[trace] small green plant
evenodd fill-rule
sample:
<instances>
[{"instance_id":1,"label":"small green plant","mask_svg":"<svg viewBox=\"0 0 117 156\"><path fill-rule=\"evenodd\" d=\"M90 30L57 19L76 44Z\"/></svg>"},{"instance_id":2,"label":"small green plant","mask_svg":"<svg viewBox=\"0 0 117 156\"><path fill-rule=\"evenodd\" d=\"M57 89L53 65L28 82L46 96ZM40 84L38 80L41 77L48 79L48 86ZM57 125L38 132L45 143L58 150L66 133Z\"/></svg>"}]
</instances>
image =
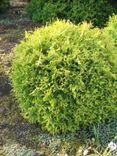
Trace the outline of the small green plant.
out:
<instances>
[{"instance_id":1,"label":"small green plant","mask_svg":"<svg viewBox=\"0 0 117 156\"><path fill-rule=\"evenodd\" d=\"M2 12L6 11L6 10L9 6L10 5L10 1L8 0L0 0L0 12Z\"/></svg>"},{"instance_id":2,"label":"small green plant","mask_svg":"<svg viewBox=\"0 0 117 156\"><path fill-rule=\"evenodd\" d=\"M52 0L31 0L28 6L27 7L27 11L29 15L32 19L34 21L45 23L52 20L57 18L62 19L68 19L74 22L74 21L78 23L84 21L92 21L93 24L99 26L103 26L108 19L109 15L112 15L112 13L115 13L115 10L108 1L109 0L98 0L100 1L90 0L86 1L86 0L64 0L56 0L58 1Z\"/></svg>"},{"instance_id":3,"label":"small green plant","mask_svg":"<svg viewBox=\"0 0 117 156\"><path fill-rule=\"evenodd\" d=\"M109 36L106 36L101 30L97 28L93 28L90 24L85 23L77 25L75 25L69 22L61 21L57 21L47 26L36 30L32 33L26 33L25 39L16 47L15 57L13 61L12 72L12 82L16 97L19 101L22 112L25 118L29 119L33 123L40 123L44 129L46 129L51 133L69 132L74 132L80 127L88 126L89 124L98 123L101 121L115 117L117 113L117 106L116 108L117 100L116 96L117 94L117 89L116 91L117 84L116 65L117 61L112 61L115 60L116 48L111 41Z\"/></svg>"},{"instance_id":4,"label":"small green plant","mask_svg":"<svg viewBox=\"0 0 117 156\"><path fill-rule=\"evenodd\" d=\"M116 118L112 120L111 120L107 122L106 120L106 122L95 125L91 125L89 132L95 139L96 144L99 144L97 145L101 144L101 146L105 147L108 143L109 141L113 139L116 134L117 136L117 118Z\"/></svg>"}]
</instances>

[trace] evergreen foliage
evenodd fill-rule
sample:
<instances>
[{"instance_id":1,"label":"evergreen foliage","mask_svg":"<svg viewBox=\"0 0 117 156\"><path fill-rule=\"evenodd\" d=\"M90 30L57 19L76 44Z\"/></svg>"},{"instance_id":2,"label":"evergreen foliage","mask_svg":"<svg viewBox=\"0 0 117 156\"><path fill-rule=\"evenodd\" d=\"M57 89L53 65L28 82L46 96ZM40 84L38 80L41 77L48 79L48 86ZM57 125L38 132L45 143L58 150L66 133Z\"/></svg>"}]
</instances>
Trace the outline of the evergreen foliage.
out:
<instances>
[{"instance_id":1,"label":"evergreen foliage","mask_svg":"<svg viewBox=\"0 0 117 156\"><path fill-rule=\"evenodd\" d=\"M13 61L12 80L13 88L15 92L16 97L18 100L23 114L25 118L29 119L33 123L40 123L44 129L46 129L51 133L69 132L73 132L80 127L84 127L90 124L97 123L101 121L115 117L117 113L117 97L116 99L117 91L117 60L116 53L117 49L113 43L113 39L111 42L111 37L101 30L97 28L93 28L91 24L83 23L84 24L75 25L69 22L61 21L57 21L47 26L43 27L35 30L35 31L30 33L26 33L25 38L17 47L15 52L15 56Z\"/></svg>"}]
</instances>

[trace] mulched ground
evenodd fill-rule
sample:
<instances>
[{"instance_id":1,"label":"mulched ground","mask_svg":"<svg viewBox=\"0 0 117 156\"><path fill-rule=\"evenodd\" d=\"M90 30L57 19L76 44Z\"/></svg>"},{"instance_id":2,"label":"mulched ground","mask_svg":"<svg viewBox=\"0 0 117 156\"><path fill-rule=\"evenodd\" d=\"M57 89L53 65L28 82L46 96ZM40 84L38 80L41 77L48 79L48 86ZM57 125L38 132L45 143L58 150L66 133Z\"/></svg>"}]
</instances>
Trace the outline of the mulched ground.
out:
<instances>
[{"instance_id":1,"label":"mulched ground","mask_svg":"<svg viewBox=\"0 0 117 156\"><path fill-rule=\"evenodd\" d=\"M10 83L9 75L11 70L11 62L13 55L13 50L16 45L23 39L25 31L34 30L35 28L40 26L39 24L35 24L31 22L25 13L24 8L13 8L15 9L10 9L7 13L3 14L0 15L0 144L1 148L10 141L11 143L15 141L21 145L25 145L29 148L38 149L40 146L37 142L33 137L38 135L40 132L40 127L37 125L33 125L24 120L20 114L20 110L16 101L12 94L12 89ZM39 155L41 154L37 154L35 155ZM1 152L0 155L2 155Z\"/></svg>"}]
</instances>

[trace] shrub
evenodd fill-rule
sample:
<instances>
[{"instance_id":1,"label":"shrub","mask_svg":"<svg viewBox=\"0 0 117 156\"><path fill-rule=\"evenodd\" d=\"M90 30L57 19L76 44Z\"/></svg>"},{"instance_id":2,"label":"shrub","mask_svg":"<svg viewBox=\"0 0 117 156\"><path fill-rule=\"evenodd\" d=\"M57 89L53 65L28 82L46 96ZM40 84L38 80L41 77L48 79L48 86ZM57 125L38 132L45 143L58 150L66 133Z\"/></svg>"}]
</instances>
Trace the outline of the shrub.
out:
<instances>
[{"instance_id":1,"label":"shrub","mask_svg":"<svg viewBox=\"0 0 117 156\"><path fill-rule=\"evenodd\" d=\"M117 47L117 15L112 15L114 16L110 17L110 19L107 25L107 27L105 27L105 31L111 38L112 39L113 39Z\"/></svg>"},{"instance_id":2,"label":"shrub","mask_svg":"<svg viewBox=\"0 0 117 156\"><path fill-rule=\"evenodd\" d=\"M10 5L10 1L8 0L1 0L0 3L0 12L2 12L6 10L9 6Z\"/></svg>"},{"instance_id":3,"label":"shrub","mask_svg":"<svg viewBox=\"0 0 117 156\"><path fill-rule=\"evenodd\" d=\"M64 19L68 19L72 21L80 22L85 21L83 20L89 21L91 20L93 24L100 26L103 26L104 24L107 20L109 15L111 15L114 11L115 10L108 1L109 0L98 0L100 1L90 0L86 1L86 0L64 0L56 0L58 1L52 0L31 0L31 1L28 6L27 9L28 12L33 21L43 22L44 23L57 18Z\"/></svg>"},{"instance_id":4,"label":"shrub","mask_svg":"<svg viewBox=\"0 0 117 156\"><path fill-rule=\"evenodd\" d=\"M66 132L70 131L73 132L79 128L108 119L113 118L117 113L117 100L116 96L117 92L116 69L116 62L113 62L113 58L115 58L116 49L111 42L110 38L106 37L99 28L92 28L91 24L84 23L80 25L75 25L71 23L63 21L57 21L50 25L36 30L32 33L26 33L25 39L17 46L14 61L13 59L12 81L15 94L20 104L24 117L28 119L33 123L40 123L42 127L52 133Z\"/></svg>"},{"instance_id":5,"label":"shrub","mask_svg":"<svg viewBox=\"0 0 117 156\"><path fill-rule=\"evenodd\" d=\"M117 49L117 15L112 15L114 16L110 17L109 22L108 22L106 27L104 28L104 32L106 36L109 36L111 41L113 41L113 43ZM116 63L117 59L117 52L115 52L115 58L113 58L113 62L114 60Z\"/></svg>"}]
</instances>

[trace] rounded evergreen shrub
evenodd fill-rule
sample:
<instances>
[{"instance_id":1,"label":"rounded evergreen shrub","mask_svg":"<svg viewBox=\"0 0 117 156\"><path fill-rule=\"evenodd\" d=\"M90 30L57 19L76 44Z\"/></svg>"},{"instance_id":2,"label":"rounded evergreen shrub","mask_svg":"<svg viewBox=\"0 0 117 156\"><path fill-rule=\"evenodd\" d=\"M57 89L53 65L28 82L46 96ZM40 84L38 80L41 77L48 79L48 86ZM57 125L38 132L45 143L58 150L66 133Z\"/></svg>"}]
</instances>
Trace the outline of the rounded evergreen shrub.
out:
<instances>
[{"instance_id":1,"label":"rounded evergreen shrub","mask_svg":"<svg viewBox=\"0 0 117 156\"><path fill-rule=\"evenodd\" d=\"M68 19L74 22L74 21L78 23L78 22L87 21L92 21L93 24L97 26L103 26L108 19L109 15L112 15L116 10L116 8L112 7L108 0L97 0L99 1L93 0L87 0L89 1L83 0L43 0L31 0L28 6L27 7L27 11L32 19L34 21L46 23L47 22L57 18L62 19Z\"/></svg>"},{"instance_id":2,"label":"rounded evergreen shrub","mask_svg":"<svg viewBox=\"0 0 117 156\"><path fill-rule=\"evenodd\" d=\"M105 27L105 31L111 38L112 39L113 39L117 47L117 15L113 15L112 18L111 16L107 25L107 27Z\"/></svg>"},{"instance_id":3,"label":"rounded evergreen shrub","mask_svg":"<svg viewBox=\"0 0 117 156\"><path fill-rule=\"evenodd\" d=\"M63 21L56 21L48 26L38 29L31 33L26 33L25 38L17 47L15 52L15 56L13 61L12 78L13 87L15 92L16 97L18 100L23 114L25 118L29 119L33 123L40 123L44 129L47 129L50 133L69 132L73 132L79 128L108 119L115 117L117 114L117 83L116 62L112 60L115 58L116 47L113 46L113 42L101 32L101 30L97 28L92 28L91 24L84 23L80 25L75 25L71 23Z\"/></svg>"},{"instance_id":4,"label":"rounded evergreen shrub","mask_svg":"<svg viewBox=\"0 0 117 156\"><path fill-rule=\"evenodd\" d=\"M0 12L4 12L9 6L10 5L10 1L8 0L0 0Z\"/></svg>"}]
</instances>

